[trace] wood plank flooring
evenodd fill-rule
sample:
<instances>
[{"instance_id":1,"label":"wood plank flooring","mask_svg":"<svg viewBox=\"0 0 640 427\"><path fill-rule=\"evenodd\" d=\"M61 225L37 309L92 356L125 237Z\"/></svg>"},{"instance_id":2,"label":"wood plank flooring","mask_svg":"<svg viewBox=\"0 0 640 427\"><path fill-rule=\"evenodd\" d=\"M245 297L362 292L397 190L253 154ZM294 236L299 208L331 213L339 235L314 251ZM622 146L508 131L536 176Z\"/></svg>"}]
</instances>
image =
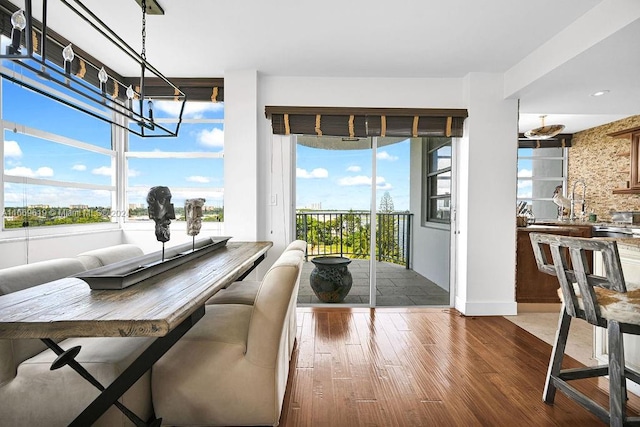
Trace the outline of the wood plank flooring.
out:
<instances>
[{"instance_id":1,"label":"wood plank flooring","mask_svg":"<svg viewBox=\"0 0 640 427\"><path fill-rule=\"evenodd\" d=\"M280 426L514 426L602 426L602 422L561 393L557 393L555 405L551 406L542 403L542 392L551 346L502 317L466 317L452 309L422 308L305 308L298 308L298 340L293 355ZM601 403L606 405L608 395L599 388L596 380L580 380L579 387L585 393L596 396ZM576 367L582 365L567 356L563 367Z\"/></svg>"}]
</instances>

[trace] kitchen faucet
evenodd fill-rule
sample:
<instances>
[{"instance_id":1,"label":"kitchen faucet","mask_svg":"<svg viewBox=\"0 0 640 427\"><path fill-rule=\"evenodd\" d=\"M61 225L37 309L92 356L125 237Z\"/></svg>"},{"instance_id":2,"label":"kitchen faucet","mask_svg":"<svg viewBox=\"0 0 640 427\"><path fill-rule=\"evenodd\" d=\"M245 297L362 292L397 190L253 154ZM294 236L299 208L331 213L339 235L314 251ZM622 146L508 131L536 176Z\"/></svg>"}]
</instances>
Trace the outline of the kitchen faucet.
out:
<instances>
[{"instance_id":1,"label":"kitchen faucet","mask_svg":"<svg viewBox=\"0 0 640 427\"><path fill-rule=\"evenodd\" d=\"M571 196L570 198L571 202L570 209L570 220L572 221L576 219L575 210L574 203L575 205L575 191L578 184L582 184L582 194L581 205L580 218L584 218L586 211L586 183L582 180L577 180L574 184L572 190Z\"/></svg>"}]
</instances>

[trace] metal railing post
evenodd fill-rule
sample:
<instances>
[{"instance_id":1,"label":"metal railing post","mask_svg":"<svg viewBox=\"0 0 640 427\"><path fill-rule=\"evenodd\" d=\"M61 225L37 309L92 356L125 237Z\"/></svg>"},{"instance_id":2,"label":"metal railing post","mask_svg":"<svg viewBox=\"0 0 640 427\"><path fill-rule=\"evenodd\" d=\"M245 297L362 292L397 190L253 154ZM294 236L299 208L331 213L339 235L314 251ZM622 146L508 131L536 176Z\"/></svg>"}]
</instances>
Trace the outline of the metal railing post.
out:
<instances>
[{"instance_id":1,"label":"metal railing post","mask_svg":"<svg viewBox=\"0 0 640 427\"><path fill-rule=\"evenodd\" d=\"M411 214L407 214L406 217L407 228L407 232L405 234L405 259L406 269L410 269L410 251L411 229L411 221L412 217Z\"/></svg>"}]
</instances>

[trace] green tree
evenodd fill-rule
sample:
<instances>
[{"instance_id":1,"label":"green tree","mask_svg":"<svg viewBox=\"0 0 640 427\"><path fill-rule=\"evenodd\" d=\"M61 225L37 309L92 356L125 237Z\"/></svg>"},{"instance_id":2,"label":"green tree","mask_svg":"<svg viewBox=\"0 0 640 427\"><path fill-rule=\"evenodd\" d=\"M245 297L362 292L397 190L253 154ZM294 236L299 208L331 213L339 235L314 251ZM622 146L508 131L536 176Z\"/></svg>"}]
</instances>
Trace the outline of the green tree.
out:
<instances>
[{"instance_id":1,"label":"green tree","mask_svg":"<svg viewBox=\"0 0 640 427\"><path fill-rule=\"evenodd\" d=\"M381 199L378 211L381 212L387 213L392 212L395 210L393 200L389 192L387 191L386 190Z\"/></svg>"},{"instance_id":2,"label":"green tree","mask_svg":"<svg viewBox=\"0 0 640 427\"><path fill-rule=\"evenodd\" d=\"M377 256L378 260L393 259L398 256L399 250L399 246L396 238L398 233L397 215L393 215L394 210L394 204L391 195L386 190L381 199L377 217Z\"/></svg>"}]
</instances>

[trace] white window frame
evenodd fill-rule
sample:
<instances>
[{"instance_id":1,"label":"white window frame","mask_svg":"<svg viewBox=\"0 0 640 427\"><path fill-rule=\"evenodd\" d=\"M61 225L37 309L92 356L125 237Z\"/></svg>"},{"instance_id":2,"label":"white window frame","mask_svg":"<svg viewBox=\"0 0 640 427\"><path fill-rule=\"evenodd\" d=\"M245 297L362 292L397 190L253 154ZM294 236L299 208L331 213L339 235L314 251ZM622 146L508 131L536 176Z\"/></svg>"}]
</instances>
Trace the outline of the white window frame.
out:
<instances>
[{"instance_id":1,"label":"white window frame","mask_svg":"<svg viewBox=\"0 0 640 427\"><path fill-rule=\"evenodd\" d=\"M516 203L523 201L527 203L537 201L545 201L552 202L552 194L547 197L533 197L533 191L534 185L538 182L547 182L551 181L556 182L561 182L563 187L563 195L567 196L568 174L568 165L569 149L565 147L566 148L562 148L562 156L520 156L520 147L518 150L518 165L520 160L529 160L542 161L546 160L555 161L559 160L562 161L562 177L541 177L533 175L533 169L531 177L524 177L516 176L516 182L525 181L531 181L532 197L526 198L516 197Z\"/></svg>"},{"instance_id":2,"label":"white window frame","mask_svg":"<svg viewBox=\"0 0 640 427\"><path fill-rule=\"evenodd\" d=\"M20 237L24 235L24 228L8 229L4 228L5 196L4 183L13 183L80 189L99 190L111 191L112 196L111 208L112 213L116 207L113 202L117 193L116 172L111 176L111 185L89 184L85 183L9 175L5 174L4 163L4 150L5 134L7 130L59 144L69 146L83 150L106 155L110 157L112 170L116 171L118 166L116 149L109 149L24 125L20 123L3 119L2 102L2 88L4 79L0 77L0 126L2 130L0 149L3 161L2 166L2 182L0 182L0 210L2 217L1 229L3 238ZM117 219L112 216L111 222L44 226L38 227L29 227L29 233L33 235L52 235L69 233L70 228L79 230L100 230L117 228ZM53 92L61 98L72 99L69 95L49 87L38 81L19 74L1 65L4 73L12 73L15 78L22 80L31 85ZM92 105L82 103L85 108L96 110ZM113 125L112 127L112 141L113 139Z\"/></svg>"},{"instance_id":3,"label":"white window frame","mask_svg":"<svg viewBox=\"0 0 640 427\"><path fill-rule=\"evenodd\" d=\"M450 212L450 220L438 220L430 217L431 190L429 184L429 177L449 172L451 175L451 187L448 196L450 209L452 209L453 175L453 138L449 138L449 143L438 146L438 149L447 145L451 147L451 165L447 168L440 169L434 173L430 172L430 168L429 157L431 152L429 149L428 137L424 137L421 142L422 146L422 188L421 195L422 201L421 226L426 227L432 227L446 229L450 229L452 220ZM443 140L446 137L436 137ZM442 200L448 197L441 197Z\"/></svg>"}]
</instances>

